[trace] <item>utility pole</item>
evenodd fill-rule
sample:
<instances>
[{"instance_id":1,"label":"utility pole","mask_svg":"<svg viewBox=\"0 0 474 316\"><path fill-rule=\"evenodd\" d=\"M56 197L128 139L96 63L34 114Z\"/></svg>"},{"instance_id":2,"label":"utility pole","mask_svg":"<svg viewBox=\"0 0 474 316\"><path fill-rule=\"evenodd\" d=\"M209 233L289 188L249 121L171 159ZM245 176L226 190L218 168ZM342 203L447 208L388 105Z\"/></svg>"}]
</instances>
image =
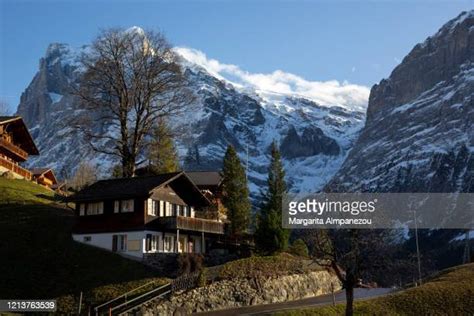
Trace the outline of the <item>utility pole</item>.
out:
<instances>
[{"instance_id":1,"label":"utility pole","mask_svg":"<svg viewBox=\"0 0 474 316\"><path fill-rule=\"evenodd\" d=\"M470 230L466 230L465 233L465 246L463 260L463 264L470 263L471 259L470 248L470 239L469 241L470 235Z\"/></svg>"},{"instance_id":2,"label":"utility pole","mask_svg":"<svg viewBox=\"0 0 474 316\"><path fill-rule=\"evenodd\" d=\"M417 225L416 210L414 210L414 214L415 232L416 247L417 255L418 272L419 284L420 285L422 284L421 267L421 263L419 246L418 231Z\"/></svg>"}]
</instances>

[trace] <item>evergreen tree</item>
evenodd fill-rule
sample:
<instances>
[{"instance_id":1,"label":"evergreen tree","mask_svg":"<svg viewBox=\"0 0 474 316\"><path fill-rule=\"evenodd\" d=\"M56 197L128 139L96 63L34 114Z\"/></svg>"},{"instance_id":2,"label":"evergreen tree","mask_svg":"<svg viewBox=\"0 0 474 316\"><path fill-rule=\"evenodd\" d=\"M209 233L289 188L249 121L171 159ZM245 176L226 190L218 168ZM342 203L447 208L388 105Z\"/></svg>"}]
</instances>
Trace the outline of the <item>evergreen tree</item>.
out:
<instances>
[{"instance_id":1,"label":"evergreen tree","mask_svg":"<svg viewBox=\"0 0 474 316\"><path fill-rule=\"evenodd\" d=\"M154 174L168 173L177 171L179 169L178 158L171 131L165 121L161 120L154 128L152 131L152 139L149 145L148 151L149 171Z\"/></svg>"},{"instance_id":2,"label":"evergreen tree","mask_svg":"<svg viewBox=\"0 0 474 316\"><path fill-rule=\"evenodd\" d=\"M268 173L268 190L264 195L264 201L260 213L257 218L257 227L255 237L258 248L260 252L269 254L287 249L290 232L288 229L283 229L282 224L283 198L286 191L286 184L284 178L285 174L281 160L281 156L276 142L273 142L271 148L271 160Z\"/></svg>"},{"instance_id":3,"label":"evergreen tree","mask_svg":"<svg viewBox=\"0 0 474 316\"><path fill-rule=\"evenodd\" d=\"M245 171L241 163L233 146L229 145L226 152L223 163L223 180L222 184L223 190L223 203L227 211L227 216L230 221L230 233L233 235L239 235L247 230L250 222L250 214L251 206L249 198L249 191Z\"/></svg>"}]
</instances>

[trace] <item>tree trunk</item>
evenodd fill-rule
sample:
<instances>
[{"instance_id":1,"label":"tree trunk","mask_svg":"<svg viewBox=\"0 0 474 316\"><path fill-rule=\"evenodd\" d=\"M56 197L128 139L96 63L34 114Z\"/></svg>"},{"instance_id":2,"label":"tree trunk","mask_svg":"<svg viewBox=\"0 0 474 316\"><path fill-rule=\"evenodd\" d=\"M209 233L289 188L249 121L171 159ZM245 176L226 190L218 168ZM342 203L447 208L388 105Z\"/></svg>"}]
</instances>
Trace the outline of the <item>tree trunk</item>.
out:
<instances>
[{"instance_id":1,"label":"tree trunk","mask_svg":"<svg viewBox=\"0 0 474 316\"><path fill-rule=\"evenodd\" d=\"M130 155L126 157L123 157L122 162L122 176L125 178L129 178L134 176L135 174L135 158L132 156Z\"/></svg>"},{"instance_id":2,"label":"tree trunk","mask_svg":"<svg viewBox=\"0 0 474 316\"><path fill-rule=\"evenodd\" d=\"M346 295L346 306L345 315L348 316L352 316L353 314L353 310L354 292L354 287L352 284L348 284L345 289Z\"/></svg>"}]
</instances>

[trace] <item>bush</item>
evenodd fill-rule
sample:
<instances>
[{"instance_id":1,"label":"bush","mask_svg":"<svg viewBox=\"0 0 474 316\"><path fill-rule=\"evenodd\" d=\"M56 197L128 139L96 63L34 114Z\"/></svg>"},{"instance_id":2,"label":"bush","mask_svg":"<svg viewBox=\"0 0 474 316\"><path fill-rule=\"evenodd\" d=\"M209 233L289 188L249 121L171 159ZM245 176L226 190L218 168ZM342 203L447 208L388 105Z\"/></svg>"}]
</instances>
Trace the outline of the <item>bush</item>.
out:
<instances>
[{"instance_id":1,"label":"bush","mask_svg":"<svg viewBox=\"0 0 474 316\"><path fill-rule=\"evenodd\" d=\"M186 274L191 273L202 270L203 260L203 256L199 254L185 253L179 255L178 260L178 273L181 274Z\"/></svg>"},{"instance_id":2,"label":"bush","mask_svg":"<svg viewBox=\"0 0 474 316\"><path fill-rule=\"evenodd\" d=\"M289 246L288 252L294 255L304 257L308 257L309 255L308 247L302 239L298 239L294 241L290 247Z\"/></svg>"},{"instance_id":3,"label":"bush","mask_svg":"<svg viewBox=\"0 0 474 316\"><path fill-rule=\"evenodd\" d=\"M198 277L197 284L198 287L203 287L207 285L208 272L209 271L205 268L201 270Z\"/></svg>"}]
</instances>

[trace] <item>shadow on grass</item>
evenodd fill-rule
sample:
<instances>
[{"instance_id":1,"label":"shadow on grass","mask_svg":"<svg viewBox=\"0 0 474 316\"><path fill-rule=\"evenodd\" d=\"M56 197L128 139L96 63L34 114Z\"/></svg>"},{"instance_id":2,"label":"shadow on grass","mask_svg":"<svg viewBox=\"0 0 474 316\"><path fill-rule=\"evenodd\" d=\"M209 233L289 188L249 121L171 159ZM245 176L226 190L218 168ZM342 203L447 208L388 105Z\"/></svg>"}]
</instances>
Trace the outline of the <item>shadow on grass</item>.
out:
<instances>
[{"instance_id":1,"label":"shadow on grass","mask_svg":"<svg viewBox=\"0 0 474 316\"><path fill-rule=\"evenodd\" d=\"M0 291L0 297L5 299L36 298L53 298L68 295L78 295L81 291L87 293L98 287L137 281L149 278L159 277L154 271L139 263L109 252L77 243L72 240L71 233L75 220L72 211L65 209L51 206L34 204L28 205L9 205L1 204L0 209L0 252L2 256L0 267L1 282ZM117 293L115 285L111 290L110 295L121 294L119 285Z\"/></svg>"}]
</instances>

